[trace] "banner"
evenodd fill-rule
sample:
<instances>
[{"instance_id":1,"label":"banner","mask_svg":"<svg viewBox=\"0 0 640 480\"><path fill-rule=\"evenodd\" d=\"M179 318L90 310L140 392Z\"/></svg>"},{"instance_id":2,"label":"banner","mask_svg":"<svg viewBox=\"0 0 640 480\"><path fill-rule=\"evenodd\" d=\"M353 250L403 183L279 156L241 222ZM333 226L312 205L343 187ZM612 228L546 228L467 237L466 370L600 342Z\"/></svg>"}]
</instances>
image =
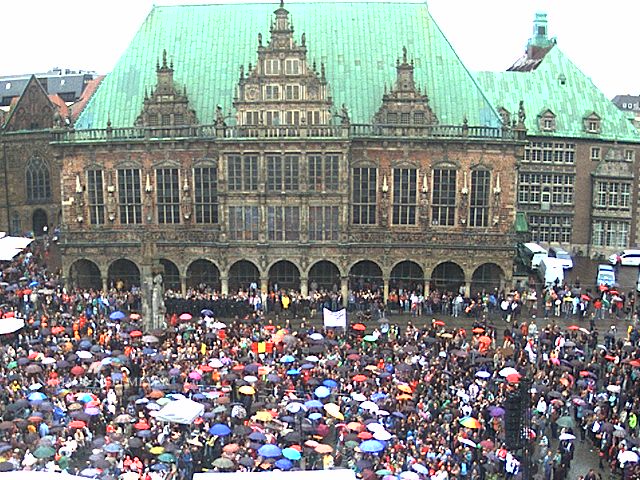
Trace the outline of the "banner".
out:
<instances>
[{"instance_id":1,"label":"banner","mask_svg":"<svg viewBox=\"0 0 640 480\"><path fill-rule=\"evenodd\" d=\"M346 328L346 320L347 322L346 313L346 309L342 309L336 312L333 312L326 308L323 308L323 319L325 327L339 327Z\"/></svg>"}]
</instances>

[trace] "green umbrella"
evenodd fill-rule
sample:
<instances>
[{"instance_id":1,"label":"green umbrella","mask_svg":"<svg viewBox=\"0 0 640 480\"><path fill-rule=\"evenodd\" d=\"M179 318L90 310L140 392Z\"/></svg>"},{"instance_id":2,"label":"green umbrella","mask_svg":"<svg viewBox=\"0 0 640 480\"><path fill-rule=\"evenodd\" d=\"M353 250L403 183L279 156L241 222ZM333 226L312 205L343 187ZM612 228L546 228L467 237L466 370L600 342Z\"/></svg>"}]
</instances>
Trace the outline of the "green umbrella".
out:
<instances>
[{"instance_id":1,"label":"green umbrella","mask_svg":"<svg viewBox=\"0 0 640 480\"><path fill-rule=\"evenodd\" d=\"M7 364L7 368L12 369L16 368L18 365L16 360L12 361Z\"/></svg>"},{"instance_id":2,"label":"green umbrella","mask_svg":"<svg viewBox=\"0 0 640 480\"><path fill-rule=\"evenodd\" d=\"M575 427L575 423L572 417L568 416L562 416L561 418L560 416L556 422L557 425L564 428L573 428Z\"/></svg>"},{"instance_id":3,"label":"green umbrella","mask_svg":"<svg viewBox=\"0 0 640 480\"><path fill-rule=\"evenodd\" d=\"M42 446L37 447L33 454L35 458L41 459L53 457L55 455L56 451L55 449L49 446L44 445L40 445Z\"/></svg>"},{"instance_id":4,"label":"green umbrella","mask_svg":"<svg viewBox=\"0 0 640 480\"><path fill-rule=\"evenodd\" d=\"M215 460L212 465L215 467L225 469L233 468L235 465L233 461L227 458L221 457Z\"/></svg>"},{"instance_id":5,"label":"green umbrella","mask_svg":"<svg viewBox=\"0 0 640 480\"><path fill-rule=\"evenodd\" d=\"M160 462L167 463L173 463L177 460L176 459L174 455L170 453L163 453L157 457Z\"/></svg>"},{"instance_id":6,"label":"green umbrella","mask_svg":"<svg viewBox=\"0 0 640 480\"><path fill-rule=\"evenodd\" d=\"M352 440L347 440L349 441L345 442L345 447L350 450L356 447L357 446L359 446L359 442Z\"/></svg>"},{"instance_id":7,"label":"green umbrella","mask_svg":"<svg viewBox=\"0 0 640 480\"><path fill-rule=\"evenodd\" d=\"M375 473L380 476L391 475L394 473L387 469L380 469L382 470L377 470Z\"/></svg>"},{"instance_id":8,"label":"green umbrella","mask_svg":"<svg viewBox=\"0 0 640 480\"><path fill-rule=\"evenodd\" d=\"M369 342L374 342L378 339L373 335L367 335L363 337L363 340Z\"/></svg>"}]
</instances>

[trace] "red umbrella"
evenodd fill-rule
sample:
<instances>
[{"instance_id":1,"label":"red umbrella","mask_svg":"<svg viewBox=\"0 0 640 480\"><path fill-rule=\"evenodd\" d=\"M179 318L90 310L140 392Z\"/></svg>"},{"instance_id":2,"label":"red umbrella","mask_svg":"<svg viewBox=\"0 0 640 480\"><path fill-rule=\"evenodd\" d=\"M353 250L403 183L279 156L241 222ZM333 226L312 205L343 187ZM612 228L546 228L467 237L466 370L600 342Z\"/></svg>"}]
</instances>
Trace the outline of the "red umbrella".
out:
<instances>
[{"instance_id":1,"label":"red umbrella","mask_svg":"<svg viewBox=\"0 0 640 480\"><path fill-rule=\"evenodd\" d=\"M481 327L477 327L472 330L472 333L476 334L480 334L485 332L485 329Z\"/></svg>"},{"instance_id":2,"label":"red umbrella","mask_svg":"<svg viewBox=\"0 0 640 480\"><path fill-rule=\"evenodd\" d=\"M367 431L361 431L357 436L359 439L366 440L373 438L373 434Z\"/></svg>"},{"instance_id":3,"label":"red umbrella","mask_svg":"<svg viewBox=\"0 0 640 480\"><path fill-rule=\"evenodd\" d=\"M87 424L83 421L79 420L75 420L71 422L70 421L69 426L70 428L79 429L84 428L86 425Z\"/></svg>"},{"instance_id":4,"label":"red umbrella","mask_svg":"<svg viewBox=\"0 0 640 480\"><path fill-rule=\"evenodd\" d=\"M215 369L209 365L205 364L206 365L201 365L199 368L200 371L204 372L204 373L213 371Z\"/></svg>"},{"instance_id":5,"label":"red umbrella","mask_svg":"<svg viewBox=\"0 0 640 480\"><path fill-rule=\"evenodd\" d=\"M363 382L367 380L367 378L365 375L361 374L357 374L351 379L356 382Z\"/></svg>"},{"instance_id":6,"label":"red umbrella","mask_svg":"<svg viewBox=\"0 0 640 480\"><path fill-rule=\"evenodd\" d=\"M84 368L81 366L77 365L72 368L71 367L70 373L75 376L80 376L84 374L85 372Z\"/></svg>"},{"instance_id":7,"label":"red umbrella","mask_svg":"<svg viewBox=\"0 0 640 480\"><path fill-rule=\"evenodd\" d=\"M437 320L433 322L433 325L436 326L444 326L445 324L445 322L441 320Z\"/></svg>"},{"instance_id":8,"label":"red umbrella","mask_svg":"<svg viewBox=\"0 0 640 480\"><path fill-rule=\"evenodd\" d=\"M352 329L356 330L357 331L365 331L366 329L365 325L364 325L361 323L357 323L353 325L352 324Z\"/></svg>"},{"instance_id":9,"label":"red umbrella","mask_svg":"<svg viewBox=\"0 0 640 480\"><path fill-rule=\"evenodd\" d=\"M566 328L569 330L574 330L572 331L579 330L580 327L576 325L572 325Z\"/></svg>"},{"instance_id":10,"label":"red umbrella","mask_svg":"<svg viewBox=\"0 0 640 480\"><path fill-rule=\"evenodd\" d=\"M603 292L608 290L609 287L606 285L602 284L599 286L599 290Z\"/></svg>"},{"instance_id":11,"label":"red umbrella","mask_svg":"<svg viewBox=\"0 0 640 480\"><path fill-rule=\"evenodd\" d=\"M138 430L146 430L150 429L150 426L145 421L141 421L134 424L134 428Z\"/></svg>"},{"instance_id":12,"label":"red umbrella","mask_svg":"<svg viewBox=\"0 0 640 480\"><path fill-rule=\"evenodd\" d=\"M130 319L135 320L139 320L141 318L140 314L136 313L131 313L129 316Z\"/></svg>"},{"instance_id":13,"label":"red umbrella","mask_svg":"<svg viewBox=\"0 0 640 480\"><path fill-rule=\"evenodd\" d=\"M611 355L606 355L603 357L607 360L611 361L615 361L616 357Z\"/></svg>"},{"instance_id":14,"label":"red umbrella","mask_svg":"<svg viewBox=\"0 0 640 480\"><path fill-rule=\"evenodd\" d=\"M486 336L482 336L478 338L479 342L489 344L493 341L492 340L489 336L484 335Z\"/></svg>"},{"instance_id":15,"label":"red umbrella","mask_svg":"<svg viewBox=\"0 0 640 480\"><path fill-rule=\"evenodd\" d=\"M591 299L591 297L589 295L583 294L580 298L585 301L590 301Z\"/></svg>"},{"instance_id":16,"label":"red umbrella","mask_svg":"<svg viewBox=\"0 0 640 480\"><path fill-rule=\"evenodd\" d=\"M347 356L347 360L356 361L360 359L360 355L356 353L352 353Z\"/></svg>"},{"instance_id":17,"label":"red umbrella","mask_svg":"<svg viewBox=\"0 0 640 480\"><path fill-rule=\"evenodd\" d=\"M142 332L138 330L133 330L135 331L130 332L130 337L133 338L137 338L142 336Z\"/></svg>"},{"instance_id":18,"label":"red umbrella","mask_svg":"<svg viewBox=\"0 0 640 480\"><path fill-rule=\"evenodd\" d=\"M506 379L509 383L517 383L520 381L521 375L516 373L517 374L512 374L507 376Z\"/></svg>"},{"instance_id":19,"label":"red umbrella","mask_svg":"<svg viewBox=\"0 0 640 480\"><path fill-rule=\"evenodd\" d=\"M613 289L608 291L610 292L609 293L612 295L619 295L619 292L617 290Z\"/></svg>"},{"instance_id":20,"label":"red umbrella","mask_svg":"<svg viewBox=\"0 0 640 480\"><path fill-rule=\"evenodd\" d=\"M636 359L629 361L629 365L633 366L634 367L640 367L640 360Z\"/></svg>"}]
</instances>

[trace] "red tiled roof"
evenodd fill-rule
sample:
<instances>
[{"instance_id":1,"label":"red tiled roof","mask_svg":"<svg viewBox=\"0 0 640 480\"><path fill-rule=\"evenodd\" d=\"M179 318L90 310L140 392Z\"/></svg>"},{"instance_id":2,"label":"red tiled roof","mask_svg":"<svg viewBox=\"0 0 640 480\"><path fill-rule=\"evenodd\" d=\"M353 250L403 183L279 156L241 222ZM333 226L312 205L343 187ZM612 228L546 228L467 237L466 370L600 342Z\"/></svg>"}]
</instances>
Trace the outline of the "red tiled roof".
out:
<instances>
[{"instance_id":1,"label":"red tiled roof","mask_svg":"<svg viewBox=\"0 0 640 480\"><path fill-rule=\"evenodd\" d=\"M89 81L86 86L80 98L72 105L71 110L72 116L71 121L74 122L79 116L84 109L104 78L105 78L105 75L101 75Z\"/></svg>"},{"instance_id":2,"label":"red tiled roof","mask_svg":"<svg viewBox=\"0 0 640 480\"><path fill-rule=\"evenodd\" d=\"M48 95L49 100L55 105L62 118L67 118L69 114L67 105L66 104L58 94L54 94L52 95Z\"/></svg>"}]
</instances>

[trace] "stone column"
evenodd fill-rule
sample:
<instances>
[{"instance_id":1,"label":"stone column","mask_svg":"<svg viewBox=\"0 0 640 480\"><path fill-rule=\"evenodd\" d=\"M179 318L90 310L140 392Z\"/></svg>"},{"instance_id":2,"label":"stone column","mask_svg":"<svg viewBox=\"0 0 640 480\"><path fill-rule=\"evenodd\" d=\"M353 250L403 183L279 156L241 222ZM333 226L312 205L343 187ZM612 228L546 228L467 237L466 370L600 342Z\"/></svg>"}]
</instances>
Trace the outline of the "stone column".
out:
<instances>
[{"instance_id":1,"label":"stone column","mask_svg":"<svg viewBox=\"0 0 640 480\"><path fill-rule=\"evenodd\" d=\"M151 264L146 262L141 264L140 273L140 279L142 295L141 301L143 322L144 328L148 330L154 328L154 313L152 303L152 298L153 280Z\"/></svg>"},{"instance_id":2,"label":"stone column","mask_svg":"<svg viewBox=\"0 0 640 480\"><path fill-rule=\"evenodd\" d=\"M465 277L465 296L471 298L472 294L471 289L471 282L472 284L471 277L466 276L468 277Z\"/></svg>"},{"instance_id":3,"label":"stone column","mask_svg":"<svg viewBox=\"0 0 640 480\"><path fill-rule=\"evenodd\" d=\"M348 285L348 276L341 276L340 280L342 281L340 282L341 288L341 294L343 302L343 306L347 307L348 301L349 292Z\"/></svg>"},{"instance_id":4,"label":"stone column","mask_svg":"<svg viewBox=\"0 0 640 480\"><path fill-rule=\"evenodd\" d=\"M227 276L222 276L220 277L221 285L221 294L224 295L228 295L229 291L229 277Z\"/></svg>"},{"instance_id":5,"label":"stone column","mask_svg":"<svg viewBox=\"0 0 640 480\"><path fill-rule=\"evenodd\" d=\"M267 294L268 294L268 277L261 277L260 280L260 288L262 293Z\"/></svg>"},{"instance_id":6,"label":"stone column","mask_svg":"<svg viewBox=\"0 0 640 480\"><path fill-rule=\"evenodd\" d=\"M308 297L309 294L308 289L308 285L309 281L308 276L300 276L300 290L301 294L304 298Z\"/></svg>"},{"instance_id":7,"label":"stone column","mask_svg":"<svg viewBox=\"0 0 640 480\"><path fill-rule=\"evenodd\" d=\"M383 279L383 285L384 283L383 290L383 297L384 295L383 301L385 305L389 296L389 285L390 279L388 276L384 276Z\"/></svg>"},{"instance_id":8,"label":"stone column","mask_svg":"<svg viewBox=\"0 0 640 480\"><path fill-rule=\"evenodd\" d=\"M104 274L102 274L101 277L102 284L102 288L103 292L107 292L108 290L108 275Z\"/></svg>"},{"instance_id":9,"label":"stone column","mask_svg":"<svg viewBox=\"0 0 640 480\"><path fill-rule=\"evenodd\" d=\"M182 275L180 276L181 292L183 297L186 297L187 291L187 280L186 275Z\"/></svg>"}]
</instances>

